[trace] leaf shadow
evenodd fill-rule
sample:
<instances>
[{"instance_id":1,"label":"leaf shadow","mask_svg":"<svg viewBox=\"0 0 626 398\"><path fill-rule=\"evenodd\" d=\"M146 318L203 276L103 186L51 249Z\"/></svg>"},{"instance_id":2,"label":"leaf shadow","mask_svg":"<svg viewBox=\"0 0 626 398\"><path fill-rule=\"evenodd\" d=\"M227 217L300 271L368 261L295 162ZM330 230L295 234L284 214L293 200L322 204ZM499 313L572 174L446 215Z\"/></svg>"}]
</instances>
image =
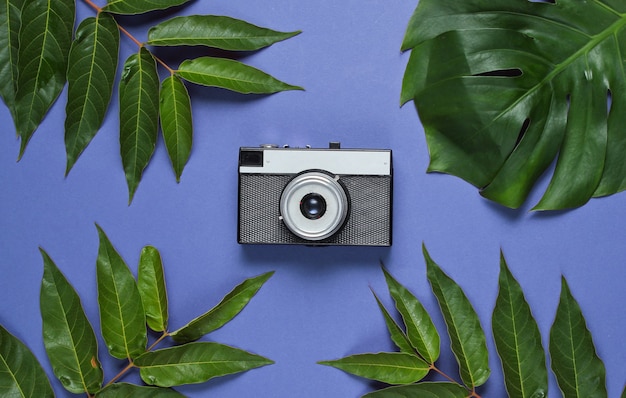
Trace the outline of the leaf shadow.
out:
<instances>
[{"instance_id":1,"label":"leaf shadow","mask_svg":"<svg viewBox=\"0 0 626 398\"><path fill-rule=\"evenodd\" d=\"M199 0L190 0L185 3L177 6L173 6L166 9L152 11L145 13L133 15L116 15L115 18L120 25L130 27L136 27L159 23L161 20L168 19L175 16L181 15L181 11L183 10L192 4L197 2Z\"/></svg>"}]
</instances>

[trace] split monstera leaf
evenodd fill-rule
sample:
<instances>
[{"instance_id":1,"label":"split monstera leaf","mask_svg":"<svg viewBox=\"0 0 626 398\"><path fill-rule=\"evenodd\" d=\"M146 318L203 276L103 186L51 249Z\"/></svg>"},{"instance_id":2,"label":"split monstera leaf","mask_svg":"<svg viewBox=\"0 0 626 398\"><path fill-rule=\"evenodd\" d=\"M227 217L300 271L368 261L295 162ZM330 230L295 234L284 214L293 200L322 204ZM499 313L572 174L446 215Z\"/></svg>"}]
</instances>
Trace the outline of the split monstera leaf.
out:
<instances>
[{"instance_id":1,"label":"split monstera leaf","mask_svg":"<svg viewBox=\"0 0 626 398\"><path fill-rule=\"evenodd\" d=\"M0 95L11 112L21 144L19 159L23 155L29 141L68 82L65 127L65 139L67 158L66 175L99 130L107 114L117 73L121 30L139 45L139 50L123 63L119 85L120 149L122 162L128 186L130 203L154 151L160 126L177 182L191 154L193 132L191 101L184 82L230 90L244 94L270 94L287 90L303 90L297 86L287 84L256 68L231 59L206 56L183 60L177 68L170 67L155 56L147 46L204 46L229 51L255 51L297 35L300 31L280 32L226 16L198 15L174 17L150 28L146 43L139 42L116 22L116 16L141 14L182 5L190 0L112 0L100 8L90 0L83 0L96 11L96 16L83 19L74 33L76 0L7 0L0 7ZM164 67L170 75L160 81L157 65Z\"/></svg>"},{"instance_id":2,"label":"split monstera leaf","mask_svg":"<svg viewBox=\"0 0 626 398\"><path fill-rule=\"evenodd\" d=\"M590 198L609 195L626 190L626 60L622 59L626 46L626 3L620 0L577 1L573 0L541 1L513 0L420 0L407 29L402 48L411 52L403 82L401 102L414 101L425 131L430 157L428 170L455 175L478 187L484 197L512 208L521 206L538 179L558 157L551 181L535 210L550 210L574 208L585 204Z\"/></svg>"}]
</instances>

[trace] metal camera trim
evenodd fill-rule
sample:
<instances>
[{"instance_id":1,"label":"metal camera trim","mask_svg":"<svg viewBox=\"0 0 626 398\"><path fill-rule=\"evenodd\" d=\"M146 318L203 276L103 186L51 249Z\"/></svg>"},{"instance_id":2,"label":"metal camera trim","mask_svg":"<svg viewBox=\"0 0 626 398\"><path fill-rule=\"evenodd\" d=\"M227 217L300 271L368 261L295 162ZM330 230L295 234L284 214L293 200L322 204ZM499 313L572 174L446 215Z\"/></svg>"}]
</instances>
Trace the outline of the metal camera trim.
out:
<instances>
[{"instance_id":1,"label":"metal camera trim","mask_svg":"<svg viewBox=\"0 0 626 398\"><path fill-rule=\"evenodd\" d=\"M300 238L311 241L318 241L326 239L337 233L344 225L349 213L350 207L349 197L344 186L339 181L339 177L317 170L303 172L296 176L284 187L280 201L280 218L291 232ZM308 218L301 212L301 200L307 195L312 193L319 194L326 202L326 210L323 216L315 219Z\"/></svg>"},{"instance_id":2,"label":"metal camera trim","mask_svg":"<svg viewBox=\"0 0 626 398\"><path fill-rule=\"evenodd\" d=\"M342 149L339 143L330 143L328 148L295 147L272 145L239 148L238 226L237 241L241 244L275 244L321 246L335 245L344 246L392 246L393 180L392 149L354 148ZM285 188L296 176L313 171L323 172L342 185L348 198L349 208L343 225L331 236L317 240L306 239L290 230L281 218L280 203ZM301 209L299 201L307 195L302 191L299 195L290 214L301 214L316 218L303 202ZM324 191L325 200L335 195ZM333 212L325 216L331 220Z\"/></svg>"}]
</instances>

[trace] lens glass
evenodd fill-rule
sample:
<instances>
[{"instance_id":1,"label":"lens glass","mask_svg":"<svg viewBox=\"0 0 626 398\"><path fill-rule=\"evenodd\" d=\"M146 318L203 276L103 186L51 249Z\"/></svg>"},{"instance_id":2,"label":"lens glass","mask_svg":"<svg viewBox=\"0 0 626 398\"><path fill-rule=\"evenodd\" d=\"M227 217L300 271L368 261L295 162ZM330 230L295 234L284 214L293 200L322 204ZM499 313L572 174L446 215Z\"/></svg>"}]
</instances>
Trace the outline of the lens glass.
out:
<instances>
[{"instance_id":1,"label":"lens glass","mask_svg":"<svg viewBox=\"0 0 626 398\"><path fill-rule=\"evenodd\" d=\"M300 210L303 215L307 218L312 220L321 218L326 211L326 202L324 198L319 194L315 193L309 193L302 198L300 202Z\"/></svg>"}]
</instances>

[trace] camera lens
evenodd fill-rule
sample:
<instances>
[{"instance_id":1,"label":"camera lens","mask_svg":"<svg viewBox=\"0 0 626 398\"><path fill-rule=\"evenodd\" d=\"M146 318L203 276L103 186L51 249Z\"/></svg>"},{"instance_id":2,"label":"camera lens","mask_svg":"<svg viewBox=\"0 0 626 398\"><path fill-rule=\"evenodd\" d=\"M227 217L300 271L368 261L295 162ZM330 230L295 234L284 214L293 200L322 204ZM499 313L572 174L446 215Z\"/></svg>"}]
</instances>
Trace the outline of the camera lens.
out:
<instances>
[{"instance_id":1,"label":"camera lens","mask_svg":"<svg viewBox=\"0 0 626 398\"><path fill-rule=\"evenodd\" d=\"M307 218L313 220L318 219L322 217L326 211L326 202L324 198L319 194L315 193L310 193L305 195L300 202L300 210L302 214Z\"/></svg>"},{"instance_id":2,"label":"camera lens","mask_svg":"<svg viewBox=\"0 0 626 398\"><path fill-rule=\"evenodd\" d=\"M338 177L322 171L312 170L301 173L288 182L281 195L280 204L280 216L286 227L294 234L303 239L311 241L319 241L331 237L341 229L347 219L350 207L349 198L345 189Z\"/></svg>"}]
</instances>

